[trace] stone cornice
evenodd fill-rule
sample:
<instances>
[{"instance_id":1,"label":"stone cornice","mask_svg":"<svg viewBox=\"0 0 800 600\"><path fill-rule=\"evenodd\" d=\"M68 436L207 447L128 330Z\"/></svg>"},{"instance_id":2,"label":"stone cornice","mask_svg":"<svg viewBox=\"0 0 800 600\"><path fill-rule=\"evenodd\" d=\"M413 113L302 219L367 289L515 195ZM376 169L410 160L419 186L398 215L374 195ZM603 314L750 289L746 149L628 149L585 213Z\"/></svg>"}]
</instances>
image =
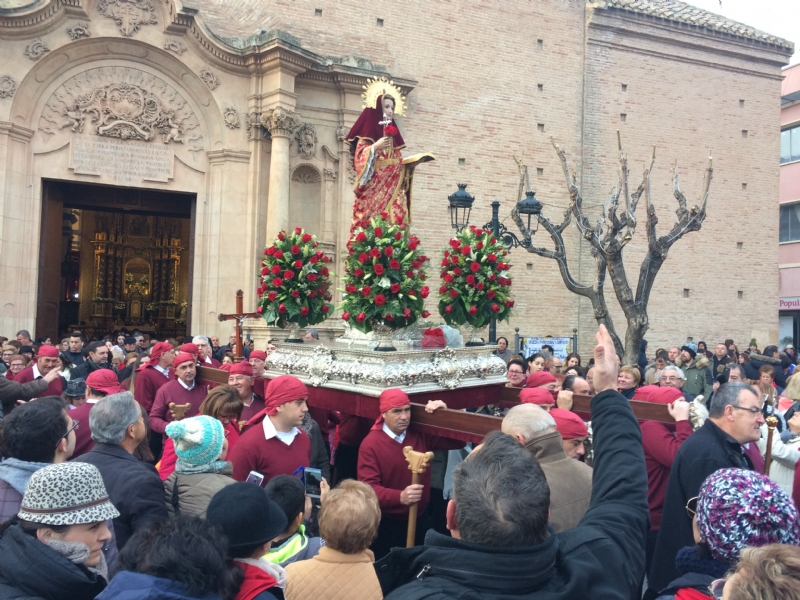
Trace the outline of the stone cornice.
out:
<instances>
[{"instance_id":1,"label":"stone cornice","mask_svg":"<svg viewBox=\"0 0 800 600\"><path fill-rule=\"evenodd\" d=\"M87 19L88 15L83 6L82 0L47 0L34 2L23 8L14 10L8 9L0 10L0 39L21 39L37 37L57 27L69 18L78 18Z\"/></svg>"},{"instance_id":2,"label":"stone cornice","mask_svg":"<svg viewBox=\"0 0 800 600\"><path fill-rule=\"evenodd\" d=\"M6 135L15 140L16 141L27 142L32 138L35 133L35 131L31 129L19 126L19 125L6 121L0 121L0 135Z\"/></svg>"},{"instance_id":3,"label":"stone cornice","mask_svg":"<svg viewBox=\"0 0 800 600\"><path fill-rule=\"evenodd\" d=\"M252 153L249 151L238 151L227 149L220 150L213 150L206 153L211 164L217 164L227 162L232 162L249 163Z\"/></svg>"}]
</instances>

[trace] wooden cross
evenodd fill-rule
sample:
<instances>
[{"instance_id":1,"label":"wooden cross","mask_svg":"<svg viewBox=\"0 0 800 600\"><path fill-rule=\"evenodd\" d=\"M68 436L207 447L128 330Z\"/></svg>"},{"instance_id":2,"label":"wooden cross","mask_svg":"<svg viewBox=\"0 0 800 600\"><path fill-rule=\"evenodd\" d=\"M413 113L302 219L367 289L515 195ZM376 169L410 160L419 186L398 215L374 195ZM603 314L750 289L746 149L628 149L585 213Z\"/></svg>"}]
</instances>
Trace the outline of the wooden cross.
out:
<instances>
[{"instance_id":1,"label":"wooden cross","mask_svg":"<svg viewBox=\"0 0 800 600\"><path fill-rule=\"evenodd\" d=\"M236 338L235 357L235 362L240 362L243 358L243 349L241 327L243 320L247 318L260 318L259 314L254 312L248 313L244 313L243 308L243 292L241 289L236 291L236 301L235 308L236 312L232 314L218 314L218 320L222 322L229 320L235 320L235 334Z\"/></svg>"}]
</instances>

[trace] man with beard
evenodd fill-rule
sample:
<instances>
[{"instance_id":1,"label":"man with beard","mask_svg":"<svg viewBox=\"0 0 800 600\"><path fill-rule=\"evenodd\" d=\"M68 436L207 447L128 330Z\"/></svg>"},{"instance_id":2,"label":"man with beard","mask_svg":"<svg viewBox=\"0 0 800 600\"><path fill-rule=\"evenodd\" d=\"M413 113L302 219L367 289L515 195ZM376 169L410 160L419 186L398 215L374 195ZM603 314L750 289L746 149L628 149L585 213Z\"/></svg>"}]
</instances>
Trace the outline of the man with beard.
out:
<instances>
[{"instance_id":1,"label":"man with beard","mask_svg":"<svg viewBox=\"0 0 800 600\"><path fill-rule=\"evenodd\" d=\"M99 369L114 369L108 361L109 350L104 341L96 341L89 344L87 348L88 355L84 361L72 369L70 377L71 380L86 379L89 374Z\"/></svg>"}]
</instances>

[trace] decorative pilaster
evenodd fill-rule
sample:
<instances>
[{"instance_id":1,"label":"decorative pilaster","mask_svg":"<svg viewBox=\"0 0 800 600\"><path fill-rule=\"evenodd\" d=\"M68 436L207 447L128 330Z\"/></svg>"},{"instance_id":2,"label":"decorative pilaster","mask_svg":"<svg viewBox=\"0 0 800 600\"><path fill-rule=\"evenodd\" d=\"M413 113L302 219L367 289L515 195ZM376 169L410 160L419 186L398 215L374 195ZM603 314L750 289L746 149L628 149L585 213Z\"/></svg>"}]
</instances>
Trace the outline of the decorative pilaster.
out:
<instances>
[{"instance_id":1,"label":"decorative pilaster","mask_svg":"<svg viewBox=\"0 0 800 600\"><path fill-rule=\"evenodd\" d=\"M292 134L301 123L294 112L279 106L262 113L260 120L261 124L270 134L272 141L269 181L267 216L267 243L274 239L280 231L289 228L289 223L290 149Z\"/></svg>"}]
</instances>

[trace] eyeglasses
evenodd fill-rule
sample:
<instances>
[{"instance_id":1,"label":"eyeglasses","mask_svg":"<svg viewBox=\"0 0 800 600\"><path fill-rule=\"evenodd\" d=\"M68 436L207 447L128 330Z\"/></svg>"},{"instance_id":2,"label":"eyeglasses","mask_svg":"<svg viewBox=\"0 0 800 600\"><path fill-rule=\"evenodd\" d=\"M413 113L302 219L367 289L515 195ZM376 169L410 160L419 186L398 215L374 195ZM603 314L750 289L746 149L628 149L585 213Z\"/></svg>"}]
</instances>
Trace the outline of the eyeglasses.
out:
<instances>
[{"instance_id":1,"label":"eyeglasses","mask_svg":"<svg viewBox=\"0 0 800 600\"><path fill-rule=\"evenodd\" d=\"M72 431L77 430L80 424L80 420L73 420L73 424L71 428L69 428L65 434L60 437L56 444L56 450L61 440L67 437Z\"/></svg>"},{"instance_id":2,"label":"eyeglasses","mask_svg":"<svg viewBox=\"0 0 800 600\"><path fill-rule=\"evenodd\" d=\"M517 370L508 370L508 374L511 375L522 375L523 373L523 371Z\"/></svg>"},{"instance_id":3,"label":"eyeglasses","mask_svg":"<svg viewBox=\"0 0 800 600\"><path fill-rule=\"evenodd\" d=\"M731 405L733 409L742 410L746 411L752 414L752 415L756 415L761 413L761 409L757 407L742 407L734 405Z\"/></svg>"},{"instance_id":4,"label":"eyeglasses","mask_svg":"<svg viewBox=\"0 0 800 600\"><path fill-rule=\"evenodd\" d=\"M685 508L688 515L692 520L696 515L697 511L698 497L693 497L687 501Z\"/></svg>"},{"instance_id":5,"label":"eyeglasses","mask_svg":"<svg viewBox=\"0 0 800 600\"><path fill-rule=\"evenodd\" d=\"M708 590L712 597L716 600L721 600L723 597L724 588L727 581L727 579L717 579L712 582L709 587Z\"/></svg>"}]
</instances>

